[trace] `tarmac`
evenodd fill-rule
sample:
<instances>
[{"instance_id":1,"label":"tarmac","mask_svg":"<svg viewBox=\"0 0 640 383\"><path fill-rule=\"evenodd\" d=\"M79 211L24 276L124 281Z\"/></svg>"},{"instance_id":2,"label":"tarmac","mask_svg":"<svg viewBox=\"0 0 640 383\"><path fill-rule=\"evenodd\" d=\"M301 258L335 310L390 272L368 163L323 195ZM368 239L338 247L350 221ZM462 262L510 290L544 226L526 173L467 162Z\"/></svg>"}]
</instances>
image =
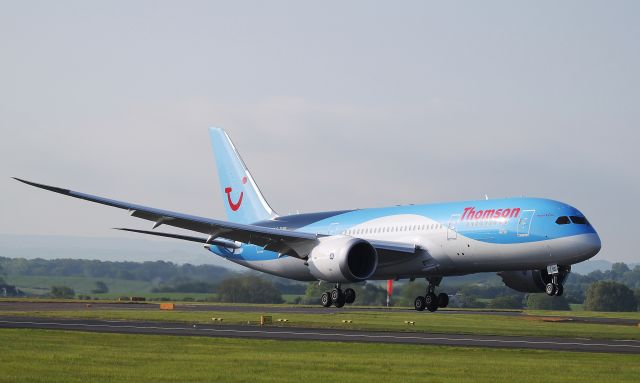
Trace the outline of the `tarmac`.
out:
<instances>
[{"instance_id":1,"label":"tarmac","mask_svg":"<svg viewBox=\"0 0 640 383\"><path fill-rule=\"evenodd\" d=\"M409 332L392 332L347 330L249 325L244 326L232 325L211 325L170 322L128 321L118 321L75 319L58 319L38 317L20 317L0 316L0 328L25 328L110 333L185 336L264 339L294 341L323 341L381 343L424 345L507 348L608 353L640 354L640 341L632 340L613 340L566 338L556 338L513 336L499 336L444 334Z\"/></svg>"}]
</instances>

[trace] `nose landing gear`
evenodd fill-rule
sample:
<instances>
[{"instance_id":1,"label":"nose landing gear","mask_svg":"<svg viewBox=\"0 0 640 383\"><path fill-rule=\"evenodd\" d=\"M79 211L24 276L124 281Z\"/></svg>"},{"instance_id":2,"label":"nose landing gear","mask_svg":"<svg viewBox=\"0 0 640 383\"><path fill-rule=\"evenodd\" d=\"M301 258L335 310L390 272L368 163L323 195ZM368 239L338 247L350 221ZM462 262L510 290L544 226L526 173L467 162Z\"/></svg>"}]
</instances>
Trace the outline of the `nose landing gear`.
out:
<instances>
[{"instance_id":1,"label":"nose landing gear","mask_svg":"<svg viewBox=\"0 0 640 383\"><path fill-rule=\"evenodd\" d=\"M563 281L568 273L570 269L565 271L564 269L560 268L556 265L552 265L547 267L547 272L551 277L551 281L545 285L545 293L550 296L562 296L563 292L563 285L561 281Z\"/></svg>"},{"instance_id":2,"label":"nose landing gear","mask_svg":"<svg viewBox=\"0 0 640 383\"><path fill-rule=\"evenodd\" d=\"M449 296L445 293L435 294L435 289L440 283L443 277L427 277L428 284L425 296L418 296L414 301L414 308L418 311L423 311L426 309L431 312L435 312L439 308L443 308L448 306L449 300Z\"/></svg>"}]
</instances>

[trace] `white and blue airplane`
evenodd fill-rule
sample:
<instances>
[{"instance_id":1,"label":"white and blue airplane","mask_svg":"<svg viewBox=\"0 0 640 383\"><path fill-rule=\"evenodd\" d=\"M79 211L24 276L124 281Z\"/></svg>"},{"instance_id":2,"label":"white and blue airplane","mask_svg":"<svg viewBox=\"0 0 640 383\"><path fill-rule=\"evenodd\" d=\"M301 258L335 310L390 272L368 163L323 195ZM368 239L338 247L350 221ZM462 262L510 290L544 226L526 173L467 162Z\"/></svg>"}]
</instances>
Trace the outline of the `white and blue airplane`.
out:
<instances>
[{"instance_id":1,"label":"white and blue airplane","mask_svg":"<svg viewBox=\"0 0 640 383\"><path fill-rule=\"evenodd\" d=\"M229 137L221 128L211 128L209 132L214 150L227 217L226 221L183 214L110 199L19 179L23 183L65 195L127 210L133 216L154 222L153 230L162 225L171 226L205 234L201 237L151 231L119 228L128 231L203 243L208 250L235 263L270 274L302 281L320 281L336 284L333 289L322 294L321 301L324 307L340 307L355 300L355 291L350 288L341 290L341 283L375 280L427 278L426 295L415 297L415 309L433 311L448 305L447 293L434 294L443 277L483 272L497 272L507 286L521 292L545 292L549 295L562 295L564 282L573 264L589 259L599 252L602 242L593 227L580 211L566 203L540 198L513 198L347 210L280 216L269 206Z\"/></svg>"}]
</instances>

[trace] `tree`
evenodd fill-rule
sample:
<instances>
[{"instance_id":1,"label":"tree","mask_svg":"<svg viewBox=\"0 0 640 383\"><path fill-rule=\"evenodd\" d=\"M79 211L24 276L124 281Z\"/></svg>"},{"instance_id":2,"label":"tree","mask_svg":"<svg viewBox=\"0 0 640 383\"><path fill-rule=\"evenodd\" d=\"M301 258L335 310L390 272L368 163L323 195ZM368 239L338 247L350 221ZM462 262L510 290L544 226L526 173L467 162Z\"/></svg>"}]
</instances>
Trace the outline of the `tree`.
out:
<instances>
[{"instance_id":1,"label":"tree","mask_svg":"<svg viewBox=\"0 0 640 383\"><path fill-rule=\"evenodd\" d=\"M95 287L92 291L92 293L99 294L103 293L107 293L109 290L108 286L103 282L101 281L96 281L95 283Z\"/></svg>"},{"instance_id":2,"label":"tree","mask_svg":"<svg viewBox=\"0 0 640 383\"><path fill-rule=\"evenodd\" d=\"M218 300L222 302L243 303L280 303L284 302L280 292L274 287L272 283L256 276L249 275L249 276L232 277L224 280L219 284L217 289L218 293Z\"/></svg>"},{"instance_id":3,"label":"tree","mask_svg":"<svg viewBox=\"0 0 640 383\"><path fill-rule=\"evenodd\" d=\"M300 303L312 305L320 304L320 300L321 294L325 292L330 290L329 285L324 284L324 285L317 282L309 282L306 289L305 294Z\"/></svg>"},{"instance_id":4,"label":"tree","mask_svg":"<svg viewBox=\"0 0 640 383\"><path fill-rule=\"evenodd\" d=\"M545 294L529 294L527 300L526 305L528 309L551 310L570 310L570 307L566 300L563 296L558 297L556 296L549 296Z\"/></svg>"},{"instance_id":5,"label":"tree","mask_svg":"<svg viewBox=\"0 0 640 383\"><path fill-rule=\"evenodd\" d=\"M517 298L514 296L500 296L491 300L491 301L487 306L488 308L497 309L520 309L523 307L522 300Z\"/></svg>"},{"instance_id":6,"label":"tree","mask_svg":"<svg viewBox=\"0 0 640 383\"><path fill-rule=\"evenodd\" d=\"M640 310L640 288L637 288L634 293L636 300L637 304L637 308L639 312Z\"/></svg>"},{"instance_id":7,"label":"tree","mask_svg":"<svg viewBox=\"0 0 640 383\"><path fill-rule=\"evenodd\" d=\"M372 305L377 306L382 305L386 305L386 301L387 293L385 289L375 284L371 283L363 283L365 284L343 285L343 290L349 287L353 288L356 293L356 299L354 303L360 305ZM392 301L393 304L393 298Z\"/></svg>"},{"instance_id":8,"label":"tree","mask_svg":"<svg viewBox=\"0 0 640 383\"><path fill-rule=\"evenodd\" d=\"M611 311L620 312L637 310L637 303L633 291L623 284L611 281L598 281L589 286L587 290L584 306L584 310L599 311Z\"/></svg>"},{"instance_id":9,"label":"tree","mask_svg":"<svg viewBox=\"0 0 640 383\"><path fill-rule=\"evenodd\" d=\"M392 301L397 305L401 305L413 307L415 298L419 296L424 296L426 292L426 285L423 281L413 282L405 283L403 287L396 288L394 285L394 297L392 297ZM395 290L399 290L397 294Z\"/></svg>"},{"instance_id":10,"label":"tree","mask_svg":"<svg viewBox=\"0 0 640 383\"><path fill-rule=\"evenodd\" d=\"M612 275L618 277L615 279L618 279L622 277L626 273L630 271L629 267L624 263L620 262L618 263L613 263L611 269L611 273Z\"/></svg>"},{"instance_id":11,"label":"tree","mask_svg":"<svg viewBox=\"0 0 640 383\"><path fill-rule=\"evenodd\" d=\"M485 308L487 305L483 302L478 300L475 296L459 293L454 296L449 303L449 307L462 308Z\"/></svg>"},{"instance_id":12,"label":"tree","mask_svg":"<svg viewBox=\"0 0 640 383\"><path fill-rule=\"evenodd\" d=\"M50 292L51 296L55 298L66 299L70 299L74 298L75 294L75 291L71 288L67 286L52 286Z\"/></svg>"}]
</instances>

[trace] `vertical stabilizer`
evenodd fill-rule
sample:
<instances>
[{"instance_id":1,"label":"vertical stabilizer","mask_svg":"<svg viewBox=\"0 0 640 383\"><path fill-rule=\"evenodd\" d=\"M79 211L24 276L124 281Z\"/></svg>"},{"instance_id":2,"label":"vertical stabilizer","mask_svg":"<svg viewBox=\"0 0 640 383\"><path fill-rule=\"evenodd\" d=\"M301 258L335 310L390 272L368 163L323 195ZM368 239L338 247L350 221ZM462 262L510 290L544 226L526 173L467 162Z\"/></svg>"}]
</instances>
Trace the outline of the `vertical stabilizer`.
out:
<instances>
[{"instance_id":1,"label":"vertical stabilizer","mask_svg":"<svg viewBox=\"0 0 640 383\"><path fill-rule=\"evenodd\" d=\"M222 128L210 128L209 131L215 157L223 200L228 220L232 222L247 223L270 219L277 216L265 200L254 180L229 137Z\"/></svg>"}]
</instances>

